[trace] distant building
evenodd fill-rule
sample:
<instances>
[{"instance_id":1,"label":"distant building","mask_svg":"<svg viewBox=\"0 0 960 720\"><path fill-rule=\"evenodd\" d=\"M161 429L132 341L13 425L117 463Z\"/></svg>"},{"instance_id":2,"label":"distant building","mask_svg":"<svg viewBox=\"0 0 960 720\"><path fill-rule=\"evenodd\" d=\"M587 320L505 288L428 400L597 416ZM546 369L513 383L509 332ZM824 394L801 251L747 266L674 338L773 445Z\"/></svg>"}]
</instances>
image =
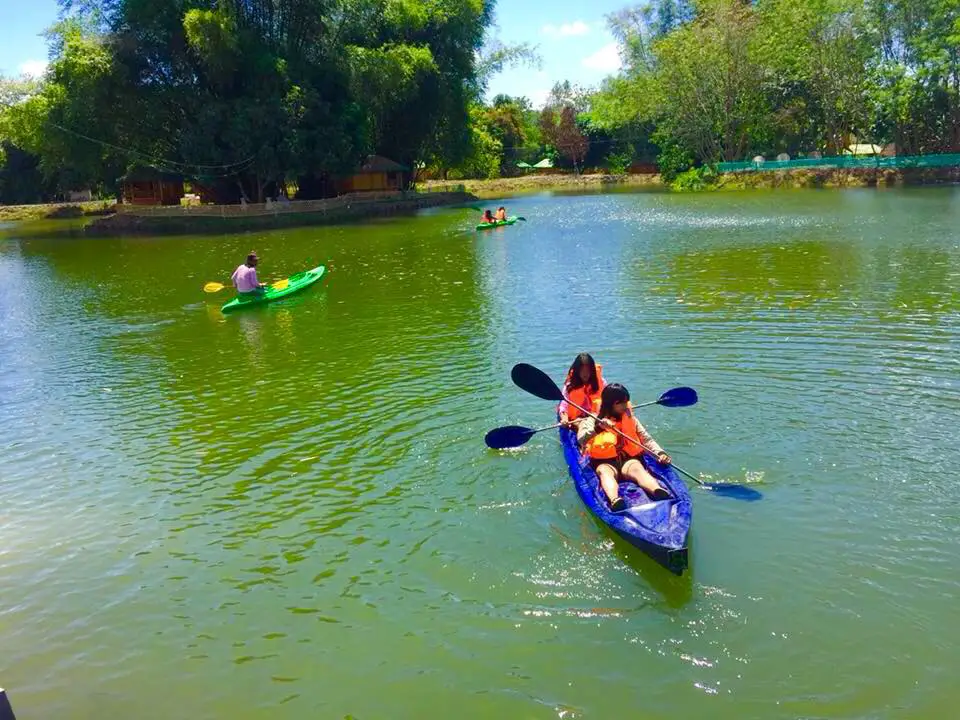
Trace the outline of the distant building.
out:
<instances>
[{"instance_id":1,"label":"distant building","mask_svg":"<svg viewBox=\"0 0 960 720\"><path fill-rule=\"evenodd\" d=\"M123 203L138 205L179 205L184 193L184 184L182 176L170 173L165 173L150 167L139 167L133 169L121 178Z\"/></svg>"},{"instance_id":2,"label":"distant building","mask_svg":"<svg viewBox=\"0 0 960 720\"><path fill-rule=\"evenodd\" d=\"M396 191L404 189L404 174L410 170L402 165L385 157L376 155L369 155L362 166L352 174L338 179L337 188L339 195L353 192Z\"/></svg>"}]
</instances>

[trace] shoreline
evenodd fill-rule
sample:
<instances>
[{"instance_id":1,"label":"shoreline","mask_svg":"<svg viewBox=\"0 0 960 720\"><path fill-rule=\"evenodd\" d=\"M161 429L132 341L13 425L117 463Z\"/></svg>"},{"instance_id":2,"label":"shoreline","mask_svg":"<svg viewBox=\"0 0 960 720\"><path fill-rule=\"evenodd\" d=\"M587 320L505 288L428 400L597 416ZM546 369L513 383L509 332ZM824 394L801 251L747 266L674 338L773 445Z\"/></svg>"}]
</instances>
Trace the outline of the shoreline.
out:
<instances>
[{"instance_id":1,"label":"shoreline","mask_svg":"<svg viewBox=\"0 0 960 720\"><path fill-rule=\"evenodd\" d=\"M912 187L960 184L960 168L944 168L865 169L812 168L808 169L735 171L719 174L714 181L692 189L676 189L663 182L659 175L614 175L604 174L576 175L559 173L503 178L447 181L430 180L419 183L422 192L378 194L374 197L349 196L323 201L294 201L284 206L242 206L160 207L131 207L118 205L112 200L82 202L0 206L0 231L27 224L29 232L44 224L43 233L78 235L114 236L128 234L211 234L326 224L403 214L423 209L549 191L591 191L618 188L683 193L796 189L831 189Z\"/></svg>"},{"instance_id":2,"label":"shoreline","mask_svg":"<svg viewBox=\"0 0 960 720\"><path fill-rule=\"evenodd\" d=\"M51 235L92 236L222 234L294 227L308 227L414 213L423 209L445 206L454 206L477 201L477 197L463 191L461 185L459 191L444 192L438 191L420 194L396 193L372 195L368 198L354 196L318 201L296 201L280 204L239 206L159 207L115 206L113 210L95 209L87 210L71 205L66 213L57 205L15 206L30 209L22 221L0 218L1 222L24 223L10 225L5 231L17 226L19 233Z\"/></svg>"},{"instance_id":3,"label":"shoreline","mask_svg":"<svg viewBox=\"0 0 960 720\"><path fill-rule=\"evenodd\" d=\"M940 168L908 168L895 170L878 168L860 169L820 168L781 170L760 170L731 172L721 174L715 186L708 190L829 189L880 187L911 187L944 185L960 183L960 168L944 167Z\"/></svg>"},{"instance_id":4,"label":"shoreline","mask_svg":"<svg viewBox=\"0 0 960 720\"><path fill-rule=\"evenodd\" d=\"M0 205L0 223L13 223L46 220L58 220L100 216L113 213L116 205L115 200L72 202L44 203L23 205Z\"/></svg>"},{"instance_id":5,"label":"shoreline","mask_svg":"<svg viewBox=\"0 0 960 720\"><path fill-rule=\"evenodd\" d=\"M668 188L661 180L659 175L622 175L602 174L576 175L565 173L552 173L503 178L460 180L427 180L417 184L432 192L448 187L460 186L479 199L490 199L512 195L556 189L597 189L610 187L651 188L667 190Z\"/></svg>"}]
</instances>

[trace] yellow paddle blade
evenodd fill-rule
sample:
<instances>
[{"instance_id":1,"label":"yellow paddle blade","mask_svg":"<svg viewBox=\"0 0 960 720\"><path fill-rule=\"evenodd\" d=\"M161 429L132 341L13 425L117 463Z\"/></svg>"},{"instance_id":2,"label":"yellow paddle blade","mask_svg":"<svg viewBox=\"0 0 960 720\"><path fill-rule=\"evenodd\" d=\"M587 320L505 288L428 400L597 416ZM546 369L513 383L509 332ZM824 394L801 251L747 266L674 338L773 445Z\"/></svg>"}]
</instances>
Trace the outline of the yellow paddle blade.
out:
<instances>
[{"instance_id":1,"label":"yellow paddle blade","mask_svg":"<svg viewBox=\"0 0 960 720\"><path fill-rule=\"evenodd\" d=\"M286 288L289 284L289 279L285 279L278 281L271 286L275 290L282 290Z\"/></svg>"},{"instance_id":2,"label":"yellow paddle blade","mask_svg":"<svg viewBox=\"0 0 960 720\"><path fill-rule=\"evenodd\" d=\"M203 290L208 293L213 293L218 292L224 288L223 284L216 282L209 282L204 285Z\"/></svg>"}]
</instances>

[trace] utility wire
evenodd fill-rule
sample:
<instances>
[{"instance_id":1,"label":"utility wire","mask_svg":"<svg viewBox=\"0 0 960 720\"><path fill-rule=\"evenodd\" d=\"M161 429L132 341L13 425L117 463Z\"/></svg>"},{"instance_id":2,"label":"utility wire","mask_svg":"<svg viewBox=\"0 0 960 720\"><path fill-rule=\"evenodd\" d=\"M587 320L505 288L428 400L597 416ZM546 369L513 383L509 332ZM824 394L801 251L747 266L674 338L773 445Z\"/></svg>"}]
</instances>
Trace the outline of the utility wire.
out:
<instances>
[{"instance_id":1,"label":"utility wire","mask_svg":"<svg viewBox=\"0 0 960 720\"><path fill-rule=\"evenodd\" d=\"M190 169L197 169L199 174L217 177L227 177L242 171L250 166L255 160L256 155L252 155L246 159L238 162L214 165L187 163L151 156L136 150L126 148L74 131L48 120L49 124L59 130L104 147L112 149L140 160L150 167L159 170L171 170L175 172L180 172ZM222 175L207 171L223 171Z\"/></svg>"}]
</instances>

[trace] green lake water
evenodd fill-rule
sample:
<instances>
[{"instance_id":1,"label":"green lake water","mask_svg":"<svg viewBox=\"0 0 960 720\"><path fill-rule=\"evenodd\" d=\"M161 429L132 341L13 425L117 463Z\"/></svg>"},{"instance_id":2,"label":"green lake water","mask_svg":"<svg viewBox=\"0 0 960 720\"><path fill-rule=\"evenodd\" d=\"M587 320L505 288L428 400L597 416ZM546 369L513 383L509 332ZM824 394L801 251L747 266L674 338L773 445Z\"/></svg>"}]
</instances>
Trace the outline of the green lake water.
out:
<instances>
[{"instance_id":1,"label":"green lake water","mask_svg":"<svg viewBox=\"0 0 960 720\"><path fill-rule=\"evenodd\" d=\"M219 238L21 239L8 227L0 244L0 677L20 718L613 718L934 718L951 716L960 700L958 429L960 422L960 190L922 189L695 195L645 194L537 195L506 203L529 222L484 233L473 232L478 213L449 209L364 224ZM607 533L584 509L570 481L556 434L543 432L518 452L490 452L481 439L495 425L549 425L554 409L510 384L513 363L535 363L559 379L578 351L588 350L642 402L677 384L697 387L701 402L692 408L642 410L644 423L682 466L715 479L752 483L764 499L748 504L695 488L690 571L678 579ZM325 281L282 303L225 317L218 310L231 294L204 295L205 281L225 281L250 248L261 254L261 279L276 279L323 262L331 266Z\"/></svg>"}]
</instances>

